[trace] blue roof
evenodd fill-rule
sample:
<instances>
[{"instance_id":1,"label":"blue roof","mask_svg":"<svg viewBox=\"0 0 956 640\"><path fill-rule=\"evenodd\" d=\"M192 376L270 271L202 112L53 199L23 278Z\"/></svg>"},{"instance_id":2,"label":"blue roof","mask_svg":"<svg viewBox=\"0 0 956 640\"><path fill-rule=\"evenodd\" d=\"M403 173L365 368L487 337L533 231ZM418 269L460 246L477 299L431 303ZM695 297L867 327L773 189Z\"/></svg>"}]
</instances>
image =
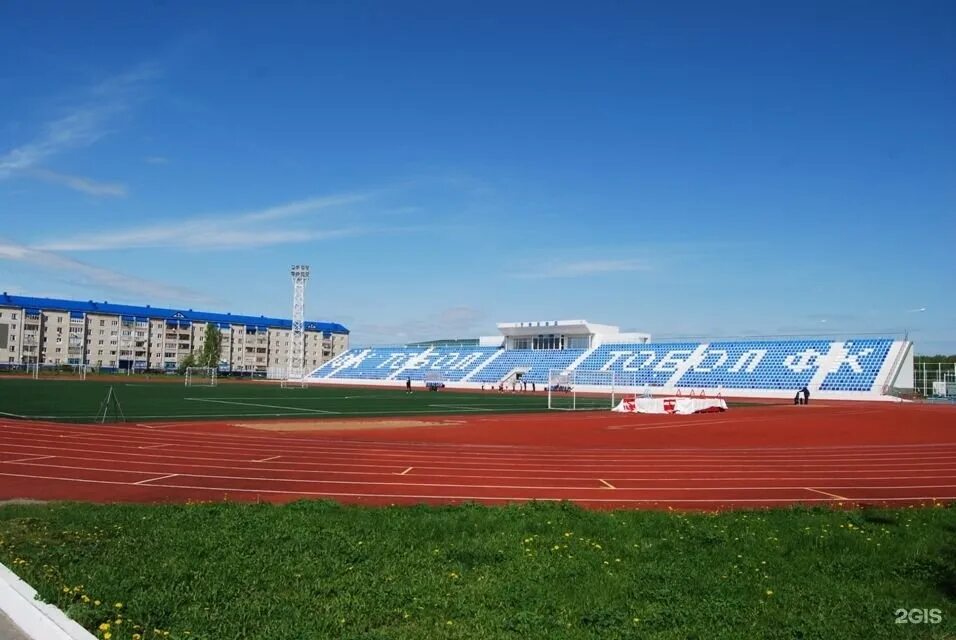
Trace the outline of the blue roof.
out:
<instances>
[{"instance_id":1,"label":"blue roof","mask_svg":"<svg viewBox=\"0 0 956 640\"><path fill-rule=\"evenodd\" d=\"M81 301L23 296L12 296L4 292L0 297L0 306L10 306L29 309L58 310L71 312L94 313L102 313L143 318L170 320L180 320L261 326L276 328L291 329L292 323L290 319L286 319L197 311L190 309L171 309L147 306L136 306L90 301ZM318 331L342 334L349 334L349 329L337 323L306 321L305 326L306 331Z\"/></svg>"}]
</instances>

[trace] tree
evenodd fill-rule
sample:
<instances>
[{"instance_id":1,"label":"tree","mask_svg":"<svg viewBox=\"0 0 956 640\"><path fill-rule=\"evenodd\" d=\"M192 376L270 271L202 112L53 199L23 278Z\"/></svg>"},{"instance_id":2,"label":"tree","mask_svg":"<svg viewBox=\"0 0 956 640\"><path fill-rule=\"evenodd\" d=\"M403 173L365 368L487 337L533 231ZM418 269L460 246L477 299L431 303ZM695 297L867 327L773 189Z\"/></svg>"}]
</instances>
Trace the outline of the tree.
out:
<instances>
[{"instance_id":1,"label":"tree","mask_svg":"<svg viewBox=\"0 0 956 640\"><path fill-rule=\"evenodd\" d=\"M207 323L204 342L202 350L197 359L197 366L218 368L220 360L222 338L220 330L214 323Z\"/></svg>"},{"instance_id":2,"label":"tree","mask_svg":"<svg viewBox=\"0 0 956 640\"><path fill-rule=\"evenodd\" d=\"M179 364L177 368L177 372L181 375L185 373L188 368L192 367L197 366L197 358L195 352L190 352Z\"/></svg>"}]
</instances>

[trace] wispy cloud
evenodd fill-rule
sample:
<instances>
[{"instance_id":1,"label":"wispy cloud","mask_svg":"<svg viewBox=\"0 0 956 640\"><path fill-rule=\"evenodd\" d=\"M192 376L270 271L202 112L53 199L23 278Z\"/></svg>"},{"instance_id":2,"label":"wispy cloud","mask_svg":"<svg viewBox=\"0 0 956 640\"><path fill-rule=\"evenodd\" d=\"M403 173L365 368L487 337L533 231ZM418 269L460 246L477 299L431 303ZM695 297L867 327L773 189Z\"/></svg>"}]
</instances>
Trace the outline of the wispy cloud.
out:
<instances>
[{"instance_id":1,"label":"wispy cloud","mask_svg":"<svg viewBox=\"0 0 956 640\"><path fill-rule=\"evenodd\" d=\"M51 183L62 185L93 196L102 196L121 197L127 195L127 189L124 185L117 183L98 182L88 178L64 174L44 169L37 168L26 170L26 174Z\"/></svg>"},{"instance_id":2,"label":"wispy cloud","mask_svg":"<svg viewBox=\"0 0 956 640\"><path fill-rule=\"evenodd\" d=\"M371 193L349 193L322 197L314 197L241 213L168 220L162 224L138 227L123 230L71 236L61 240L54 240L38 245L36 249L52 251L95 251L119 249L160 247L188 249L192 248L235 249L298 243L346 237L382 231L375 226L353 225L332 228L325 226L317 228L307 225L277 231L264 224L280 219L312 214L331 208L364 201L371 197Z\"/></svg>"},{"instance_id":3,"label":"wispy cloud","mask_svg":"<svg viewBox=\"0 0 956 640\"><path fill-rule=\"evenodd\" d=\"M514 276L520 278L540 279L549 278L568 278L592 276L616 273L646 271L652 270L651 266L644 260L628 258L629 259L603 259L581 260L569 262L552 262L546 265L526 270L517 270Z\"/></svg>"},{"instance_id":4,"label":"wispy cloud","mask_svg":"<svg viewBox=\"0 0 956 640\"><path fill-rule=\"evenodd\" d=\"M86 287L98 286L110 291L128 295L133 294L138 298L146 298L173 302L196 303L212 303L212 298L190 289L162 283L136 276L132 276L84 262L49 251L41 250L0 239L0 260L23 263L46 270L53 271L66 281Z\"/></svg>"},{"instance_id":5,"label":"wispy cloud","mask_svg":"<svg viewBox=\"0 0 956 640\"><path fill-rule=\"evenodd\" d=\"M140 93L144 83L156 77L158 71L153 65L143 65L133 70L107 79L87 89L85 97L65 113L42 126L40 132L33 140L0 154L0 179L21 175L35 177L59 184L92 195L116 196L120 190L125 194L125 187L102 184L84 177L66 176L42 169L43 164L68 151L91 146L110 132L109 125L119 114L129 108Z\"/></svg>"},{"instance_id":6,"label":"wispy cloud","mask_svg":"<svg viewBox=\"0 0 956 640\"><path fill-rule=\"evenodd\" d=\"M397 342L409 342L432 339L474 337L480 329L481 323L487 319L487 314L483 311L469 306L458 306L447 308L420 318L410 318L396 323L359 323L352 326L352 343L361 345L384 344L393 344Z\"/></svg>"}]
</instances>

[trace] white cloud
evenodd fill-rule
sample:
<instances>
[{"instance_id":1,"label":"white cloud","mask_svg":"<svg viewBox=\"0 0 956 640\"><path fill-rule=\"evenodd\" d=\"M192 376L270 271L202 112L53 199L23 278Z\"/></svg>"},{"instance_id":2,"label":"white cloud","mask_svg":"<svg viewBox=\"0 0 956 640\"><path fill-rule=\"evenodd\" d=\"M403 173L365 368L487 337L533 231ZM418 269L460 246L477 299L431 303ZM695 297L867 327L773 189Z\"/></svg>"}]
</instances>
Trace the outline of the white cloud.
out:
<instances>
[{"instance_id":1,"label":"white cloud","mask_svg":"<svg viewBox=\"0 0 956 640\"><path fill-rule=\"evenodd\" d=\"M276 230L262 223L314 213L329 208L362 201L368 198L369 194L354 193L304 199L262 209L231 215L203 216L182 220L169 219L163 224L81 235L73 235L63 240L54 240L38 245L36 249L56 251L93 251L152 247L186 249L196 248L235 249L297 243L352 236L382 231L377 227L356 226L315 228L303 227Z\"/></svg>"},{"instance_id":2,"label":"white cloud","mask_svg":"<svg viewBox=\"0 0 956 640\"><path fill-rule=\"evenodd\" d=\"M134 294L139 298L144 297L172 302L188 302L207 303L211 301L209 297L189 289L125 274L93 265L49 251L40 250L0 239L0 259L28 264L46 270L55 272L61 278L86 287L99 286L108 290L124 294Z\"/></svg>"},{"instance_id":3,"label":"white cloud","mask_svg":"<svg viewBox=\"0 0 956 640\"><path fill-rule=\"evenodd\" d=\"M469 338L477 337L481 329L481 323L487 316L482 310L465 306L459 306L445 309L421 318L414 318L392 323L360 323L350 327L352 333L351 342L356 345L375 344L392 344L436 339Z\"/></svg>"},{"instance_id":4,"label":"white cloud","mask_svg":"<svg viewBox=\"0 0 956 640\"><path fill-rule=\"evenodd\" d=\"M517 269L514 277L535 279L554 278L566 278L581 277L626 272L648 271L652 269L645 261L637 259L595 259L567 262L552 262L544 266L535 267L525 270Z\"/></svg>"},{"instance_id":5,"label":"white cloud","mask_svg":"<svg viewBox=\"0 0 956 640\"><path fill-rule=\"evenodd\" d=\"M82 104L75 106L65 114L45 124L38 135L31 141L0 154L0 179L21 175L36 177L93 195L103 195L116 196L120 190L125 194L125 187L113 184L102 184L84 177L62 175L40 169L42 164L65 152L94 144L109 132L108 124L131 105L144 83L157 75L155 68L144 65L134 70L108 79L92 87L87 91L88 97Z\"/></svg>"},{"instance_id":6,"label":"white cloud","mask_svg":"<svg viewBox=\"0 0 956 640\"><path fill-rule=\"evenodd\" d=\"M28 175L49 182L62 185L93 196L104 196L121 197L127 195L127 189L123 184L98 182L88 178L64 174L44 169L27 169Z\"/></svg>"}]
</instances>

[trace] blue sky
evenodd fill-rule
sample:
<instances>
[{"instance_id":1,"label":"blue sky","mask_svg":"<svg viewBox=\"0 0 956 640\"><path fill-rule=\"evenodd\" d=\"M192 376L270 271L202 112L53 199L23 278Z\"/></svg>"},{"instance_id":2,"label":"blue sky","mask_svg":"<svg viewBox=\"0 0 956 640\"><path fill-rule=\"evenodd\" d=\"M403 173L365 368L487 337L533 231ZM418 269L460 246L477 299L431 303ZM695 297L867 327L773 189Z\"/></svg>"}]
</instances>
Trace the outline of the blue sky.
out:
<instances>
[{"instance_id":1,"label":"blue sky","mask_svg":"<svg viewBox=\"0 0 956 640\"><path fill-rule=\"evenodd\" d=\"M7 2L0 5L0 289L20 293L288 316L291 309L290 264L312 264L306 315L345 323L358 344L494 333L494 322L583 318L665 336L910 331L920 352L956 351L956 301L952 293L956 206L956 2L590 2L462 2L198 3Z\"/></svg>"}]
</instances>

